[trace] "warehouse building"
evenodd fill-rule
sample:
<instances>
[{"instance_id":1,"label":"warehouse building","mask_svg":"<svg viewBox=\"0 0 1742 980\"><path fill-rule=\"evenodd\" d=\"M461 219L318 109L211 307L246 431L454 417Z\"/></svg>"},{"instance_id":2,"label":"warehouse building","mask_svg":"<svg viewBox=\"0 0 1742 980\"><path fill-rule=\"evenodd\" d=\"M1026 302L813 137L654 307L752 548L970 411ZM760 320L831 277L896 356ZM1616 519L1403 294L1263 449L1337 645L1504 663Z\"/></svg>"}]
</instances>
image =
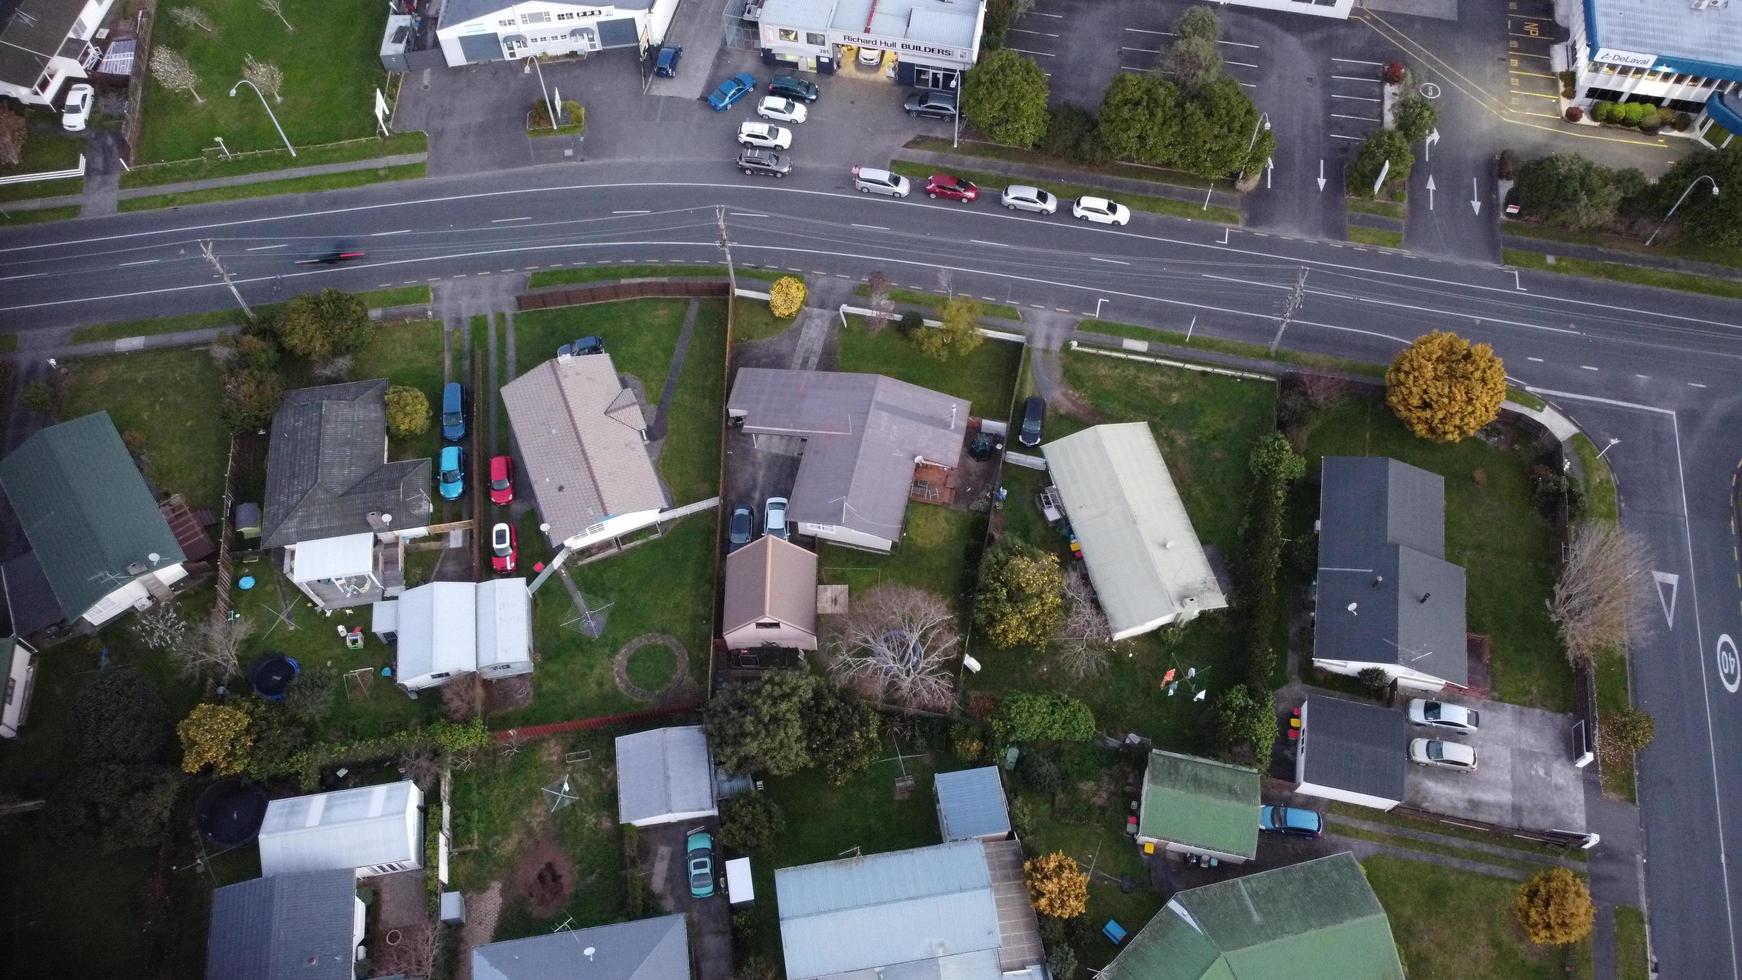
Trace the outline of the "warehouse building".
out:
<instances>
[{"instance_id":1,"label":"warehouse building","mask_svg":"<svg viewBox=\"0 0 1742 980\"><path fill-rule=\"evenodd\" d=\"M1565 49L1566 67L1575 72L1575 101L1587 107L1598 101L1646 103L1697 116L1692 132L1720 144L1728 138L1710 131L1715 123L1732 134L1742 134L1742 8L1722 0L1694 0L1690 3L1665 3L1654 0L1581 0L1569 4L1569 39Z\"/></svg>"},{"instance_id":2,"label":"warehouse building","mask_svg":"<svg viewBox=\"0 0 1742 980\"><path fill-rule=\"evenodd\" d=\"M961 74L973 66L979 49L985 13L985 0L750 0L741 17L757 24L757 40L765 62L829 74L853 62L870 71L882 72L904 86L956 90Z\"/></svg>"},{"instance_id":3,"label":"warehouse building","mask_svg":"<svg viewBox=\"0 0 1742 980\"><path fill-rule=\"evenodd\" d=\"M581 55L612 48L637 48L640 52L662 43L678 4L677 0L620 0L610 3L563 0L447 0L441 7L437 36L448 66L527 58Z\"/></svg>"}]
</instances>

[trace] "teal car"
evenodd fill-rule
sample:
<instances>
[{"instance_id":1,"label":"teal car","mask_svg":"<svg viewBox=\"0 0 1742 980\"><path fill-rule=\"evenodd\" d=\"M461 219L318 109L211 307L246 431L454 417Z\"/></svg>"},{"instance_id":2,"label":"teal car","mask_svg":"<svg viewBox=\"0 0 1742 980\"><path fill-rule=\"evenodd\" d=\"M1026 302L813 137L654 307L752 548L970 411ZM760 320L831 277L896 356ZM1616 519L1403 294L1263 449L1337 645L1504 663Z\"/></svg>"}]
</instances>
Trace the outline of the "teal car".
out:
<instances>
[{"instance_id":1,"label":"teal car","mask_svg":"<svg viewBox=\"0 0 1742 980\"><path fill-rule=\"evenodd\" d=\"M688 836L686 848L690 890L693 898L702 899L713 896L715 889L713 866L713 850L711 834L698 830Z\"/></svg>"},{"instance_id":2,"label":"teal car","mask_svg":"<svg viewBox=\"0 0 1742 980\"><path fill-rule=\"evenodd\" d=\"M441 497L446 500L458 500L465 489L461 446L444 446L439 455L438 488Z\"/></svg>"}]
</instances>

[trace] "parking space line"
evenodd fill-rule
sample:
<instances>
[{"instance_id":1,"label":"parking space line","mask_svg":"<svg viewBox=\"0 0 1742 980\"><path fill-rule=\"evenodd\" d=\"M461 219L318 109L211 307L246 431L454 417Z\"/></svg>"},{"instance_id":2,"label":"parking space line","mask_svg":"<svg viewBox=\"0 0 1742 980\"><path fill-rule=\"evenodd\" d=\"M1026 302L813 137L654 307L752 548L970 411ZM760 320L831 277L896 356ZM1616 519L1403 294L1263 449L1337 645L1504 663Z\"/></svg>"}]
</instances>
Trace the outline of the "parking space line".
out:
<instances>
[{"instance_id":1,"label":"parking space line","mask_svg":"<svg viewBox=\"0 0 1742 980\"><path fill-rule=\"evenodd\" d=\"M1367 137L1353 136L1333 133L1329 135L1333 138L1359 142L1364 142Z\"/></svg>"},{"instance_id":2,"label":"parking space line","mask_svg":"<svg viewBox=\"0 0 1742 980\"><path fill-rule=\"evenodd\" d=\"M1145 68L1122 65L1120 65L1121 70L1139 73L1145 73L1149 71L1149 69Z\"/></svg>"},{"instance_id":3,"label":"parking space line","mask_svg":"<svg viewBox=\"0 0 1742 980\"><path fill-rule=\"evenodd\" d=\"M1016 33L1031 34L1045 37L1056 38L1061 36L1056 33L1052 33L1023 29L1011 28L1007 28L1007 33Z\"/></svg>"},{"instance_id":4,"label":"parking space line","mask_svg":"<svg viewBox=\"0 0 1742 980\"><path fill-rule=\"evenodd\" d=\"M1509 73L1517 76L1546 79L1553 81L1558 79L1554 75L1543 73L1527 71L1515 68L1509 68Z\"/></svg>"},{"instance_id":5,"label":"parking space line","mask_svg":"<svg viewBox=\"0 0 1742 980\"><path fill-rule=\"evenodd\" d=\"M1120 51L1127 51L1151 54L1160 54L1159 49L1154 49L1138 48L1126 46L1121 46Z\"/></svg>"},{"instance_id":6,"label":"parking space line","mask_svg":"<svg viewBox=\"0 0 1742 980\"><path fill-rule=\"evenodd\" d=\"M1558 101L1558 95L1533 92L1524 92L1520 91L1511 93L1512 97L1531 97L1553 101Z\"/></svg>"},{"instance_id":7,"label":"parking space line","mask_svg":"<svg viewBox=\"0 0 1742 980\"><path fill-rule=\"evenodd\" d=\"M1383 80L1378 78L1372 78L1352 76L1332 75L1331 78L1336 80L1360 82L1383 85Z\"/></svg>"},{"instance_id":8,"label":"parking space line","mask_svg":"<svg viewBox=\"0 0 1742 980\"><path fill-rule=\"evenodd\" d=\"M1224 61L1225 66L1226 65L1257 69L1259 66L1255 64L1230 61Z\"/></svg>"},{"instance_id":9,"label":"parking space line","mask_svg":"<svg viewBox=\"0 0 1742 980\"><path fill-rule=\"evenodd\" d=\"M1332 93L1331 97L1335 99L1339 99L1368 102L1371 103L1379 103L1382 99L1374 97L1368 97L1345 95Z\"/></svg>"},{"instance_id":10,"label":"parking space line","mask_svg":"<svg viewBox=\"0 0 1742 980\"><path fill-rule=\"evenodd\" d=\"M1030 15L1045 17L1055 19L1064 19L1064 15L1060 14L1050 13L1029 10Z\"/></svg>"},{"instance_id":11,"label":"parking space line","mask_svg":"<svg viewBox=\"0 0 1742 980\"><path fill-rule=\"evenodd\" d=\"M1123 29L1128 32L1159 36L1166 36L1171 37L1175 36L1173 32L1132 28L1128 27Z\"/></svg>"},{"instance_id":12,"label":"parking space line","mask_svg":"<svg viewBox=\"0 0 1742 980\"><path fill-rule=\"evenodd\" d=\"M1218 39L1218 43L1224 45L1242 47L1258 50L1260 46L1258 44Z\"/></svg>"},{"instance_id":13,"label":"parking space line","mask_svg":"<svg viewBox=\"0 0 1742 980\"><path fill-rule=\"evenodd\" d=\"M970 243L1000 247L1009 247L1008 243L987 241L970 239Z\"/></svg>"},{"instance_id":14,"label":"parking space line","mask_svg":"<svg viewBox=\"0 0 1742 980\"><path fill-rule=\"evenodd\" d=\"M1347 119L1368 122L1381 122L1381 119L1373 117L1366 117L1351 115L1333 113L1330 118Z\"/></svg>"},{"instance_id":15,"label":"parking space line","mask_svg":"<svg viewBox=\"0 0 1742 980\"><path fill-rule=\"evenodd\" d=\"M1379 67L1383 67L1383 63L1364 60L1333 57L1331 60L1335 62L1350 64L1358 64Z\"/></svg>"},{"instance_id":16,"label":"parking space line","mask_svg":"<svg viewBox=\"0 0 1742 980\"><path fill-rule=\"evenodd\" d=\"M852 223L851 227L873 230L887 231L891 230L886 226L868 224Z\"/></svg>"},{"instance_id":17,"label":"parking space line","mask_svg":"<svg viewBox=\"0 0 1742 980\"><path fill-rule=\"evenodd\" d=\"M1524 57L1535 58L1547 61L1552 61L1551 54L1544 53L1526 52L1513 50L1510 56L1517 57Z\"/></svg>"},{"instance_id":18,"label":"parking space line","mask_svg":"<svg viewBox=\"0 0 1742 980\"><path fill-rule=\"evenodd\" d=\"M1255 89L1258 87L1255 83L1242 82L1238 83L1243 87L1248 88Z\"/></svg>"},{"instance_id":19,"label":"parking space line","mask_svg":"<svg viewBox=\"0 0 1742 980\"><path fill-rule=\"evenodd\" d=\"M1030 50L1007 46L1007 49L1016 52L1035 56L1054 57L1055 55L1051 53L1034 51Z\"/></svg>"}]
</instances>

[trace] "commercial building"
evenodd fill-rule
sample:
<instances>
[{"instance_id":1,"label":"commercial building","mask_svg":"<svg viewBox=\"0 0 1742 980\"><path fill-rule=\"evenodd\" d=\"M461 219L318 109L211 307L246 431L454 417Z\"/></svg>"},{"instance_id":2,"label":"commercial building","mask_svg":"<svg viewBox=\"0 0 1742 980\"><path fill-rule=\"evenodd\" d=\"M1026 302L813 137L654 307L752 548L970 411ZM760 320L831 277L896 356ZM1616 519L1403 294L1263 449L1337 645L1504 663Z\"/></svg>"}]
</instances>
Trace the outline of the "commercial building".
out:
<instances>
[{"instance_id":1,"label":"commercial building","mask_svg":"<svg viewBox=\"0 0 1742 980\"><path fill-rule=\"evenodd\" d=\"M1570 36L1564 48L1565 66L1575 73L1575 101L1587 107L1598 100L1651 104L1698 116L1690 132L1709 136L1714 122L1732 134L1742 134L1742 7L1723 0L1566 0L1564 8Z\"/></svg>"},{"instance_id":2,"label":"commercial building","mask_svg":"<svg viewBox=\"0 0 1742 980\"><path fill-rule=\"evenodd\" d=\"M832 73L867 52L870 67L907 86L953 90L958 87L960 75L974 65L979 50L985 12L985 0L769 0L759 3L754 0L745 6L743 18L757 23L757 38L766 63L788 65L806 71Z\"/></svg>"},{"instance_id":3,"label":"commercial building","mask_svg":"<svg viewBox=\"0 0 1742 980\"><path fill-rule=\"evenodd\" d=\"M636 48L642 52L663 42L679 0L619 0L613 4L573 0L448 0L440 6L440 21L436 33L445 61L452 66L536 57L567 56L617 48Z\"/></svg>"}]
</instances>

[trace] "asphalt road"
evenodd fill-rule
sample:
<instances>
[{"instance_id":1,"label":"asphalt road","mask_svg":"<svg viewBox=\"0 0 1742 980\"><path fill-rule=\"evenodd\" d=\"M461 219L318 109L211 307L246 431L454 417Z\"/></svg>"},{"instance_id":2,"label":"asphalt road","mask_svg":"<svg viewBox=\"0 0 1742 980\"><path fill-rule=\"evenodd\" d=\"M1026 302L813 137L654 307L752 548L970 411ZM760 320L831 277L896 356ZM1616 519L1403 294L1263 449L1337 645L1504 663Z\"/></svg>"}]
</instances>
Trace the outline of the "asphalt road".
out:
<instances>
[{"instance_id":1,"label":"asphalt road","mask_svg":"<svg viewBox=\"0 0 1742 980\"><path fill-rule=\"evenodd\" d=\"M722 218L737 262L860 278L880 268L899 283L951 289L1009 302L1232 338L1268 342L1299 270L1308 270L1305 300L1283 341L1291 349L1382 359L1427 328L1446 328L1495 344L1516 379L1541 390L1589 429L1617 469L1626 524L1648 537L1658 571L1676 578L1675 608L1633 652L1636 697L1658 720L1658 738L1645 755L1641 785L1653 943L1664 977L1737 977L1736 890L1726 860L1742 841L1742 776L1719 749L1742 736L1742 664L1719 651L1720 636L1742 634L1742 610L1731 520L1731 474L1741 453L1742 303L1261 234L1139 214L1125 230L1088 227L1067 218L1018 215L991 206L873 199L852 193L846 172L811 170L781 182L740 177L722 164L666 166L585 164L517 171L509 188L498 176L436 179L340 192L26 227L0 232L0 333L227 307L232 301L198 246L208 240L252 303L327 286L357 290L604 261L718 261ZM294 260L343 239L367 251L364 261L335 267L297 265Z\"/></svg>"}]
</instances>

